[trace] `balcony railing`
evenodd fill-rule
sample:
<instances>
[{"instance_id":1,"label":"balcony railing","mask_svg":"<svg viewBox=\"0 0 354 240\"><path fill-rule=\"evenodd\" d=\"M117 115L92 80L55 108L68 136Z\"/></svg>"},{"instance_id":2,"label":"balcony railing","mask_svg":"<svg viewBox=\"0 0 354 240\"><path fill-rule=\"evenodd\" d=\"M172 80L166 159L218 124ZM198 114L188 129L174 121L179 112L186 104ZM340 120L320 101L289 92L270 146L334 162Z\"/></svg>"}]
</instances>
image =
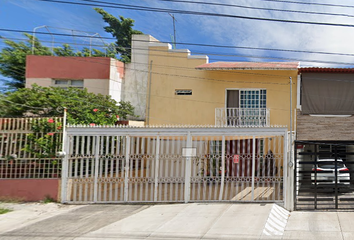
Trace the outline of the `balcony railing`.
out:
<instances>
[{"instance_id":1,"label":"balcony railing","mask_svg":"<svg viewBox=\"0 0 354 240\"><path fill-rule=\"evenodd\" d=\"M235 126L244 127L253 126L266 127L270 126L270 113L269 109L242 108L215 108L215 122L216 126Z\"/></svg>"}]
</instances>

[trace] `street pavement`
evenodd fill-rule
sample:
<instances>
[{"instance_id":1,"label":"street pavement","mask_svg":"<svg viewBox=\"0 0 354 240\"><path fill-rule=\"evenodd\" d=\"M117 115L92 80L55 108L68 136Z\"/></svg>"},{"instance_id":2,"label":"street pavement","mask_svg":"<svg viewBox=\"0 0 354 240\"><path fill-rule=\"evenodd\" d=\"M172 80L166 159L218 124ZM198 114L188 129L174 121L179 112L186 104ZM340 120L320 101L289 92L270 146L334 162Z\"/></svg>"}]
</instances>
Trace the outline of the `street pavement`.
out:
<instances>
[{"instance_id":1,"label":"street pavement","mask_svg":"<svg viewBox=\"0 0 354 240\"><path fill-rule=\"evenodd\" d=\"M0 215L0 240L42 240L46 239L53 240L86 240L145 239L154 240L168 239L172 240L179 239L304 239L340 239L345 240L354 239L354 212L302 212L298 211L290 213L276 204L244 204L206 203L172 204L163 204L149 205L145 204L89 205L63 205L54 203L46 204L35 203L25 204L8 204L0 203L0 207L14 208L12 212Z\"/></svg>"}]
</instances>

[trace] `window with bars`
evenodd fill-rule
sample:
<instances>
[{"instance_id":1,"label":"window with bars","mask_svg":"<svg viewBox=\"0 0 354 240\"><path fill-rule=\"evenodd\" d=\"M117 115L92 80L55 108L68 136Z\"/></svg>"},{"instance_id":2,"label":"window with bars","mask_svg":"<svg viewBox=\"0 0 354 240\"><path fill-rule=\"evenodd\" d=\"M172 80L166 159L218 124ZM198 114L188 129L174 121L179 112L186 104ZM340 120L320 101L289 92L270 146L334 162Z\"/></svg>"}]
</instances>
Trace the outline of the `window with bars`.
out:
<instances>
[{"instance_id":1,"label":"window with bars","mask_svg":"<svg viewBox=\"0 0 354 240\"><path fill-rule=\"evenodd\" d=\"M258 109L262 108L260 109L266 108L266 90L240 90L240 108Z\"/></svg>"},{"instance_id":2,"label":"window with bars","mask_svg":"<svg viewBox=\"0 0 354 240\"><path fill-rule=\"evenodd\" d=\"M190 89L176 89L175 91L175 95L192 95L192 90Z\"/></svg>"},{"instance_id":3,"label":"window with bars","mask_svg":"<svg viewBox=\"0 0 354 240\"><path fill-rule=\"evenodd\" d=\"M243 125L262 126L266 125L267 117L267 113L266 104L267 106L266 97L266 89L240 89L238 90L227 90L227 106L226 110L227 122L228 125L232 125L239 126Z\"/></svg>"}]
</instances>

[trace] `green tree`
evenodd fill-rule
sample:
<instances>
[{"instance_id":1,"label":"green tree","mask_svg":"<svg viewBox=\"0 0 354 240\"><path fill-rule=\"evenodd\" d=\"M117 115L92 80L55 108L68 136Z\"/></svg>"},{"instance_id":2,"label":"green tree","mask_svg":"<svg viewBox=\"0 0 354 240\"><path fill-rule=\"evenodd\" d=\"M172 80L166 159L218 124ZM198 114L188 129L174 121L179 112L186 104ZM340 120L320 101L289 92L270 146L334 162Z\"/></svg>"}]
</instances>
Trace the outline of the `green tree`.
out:
<instances>
[{"instance_id":1,"label":"green tree","mask_svg":"<svg viewBox=\"0 0 354 240\"><path fill-rule=\"evenodd\" d=\"M9 40L4 40L4 42L7 46L3 48L0 52L0 72L2 75L11 79L10 81L6 81L6 85L12 89L16 89L25 87L25 76L26 60L26 56L32 54L32 44L34 39L34 55L44 55L67 56L73 56L86 57L90 56L95 57L110 57L115 58L116 52L114 45L110 44L106 46L106 50L105 52L95 49L84 48L80 51L75 51L69 44L65 44L60 47L53 48L53 54L50 48L43 46L40 41L36 38L33 39L33 36L25 33L26 40L17 42Z\"/></svg>"},{"instance_id":2,"label":"green tree","mask_svg":"<svg viewBox=\"0 0 354 240\"><path fill-rule=\"evenodd\" d=\"M108 13L100 8L93 8L100 14L101 14L103 19L109 26L104 27L105 31L112 34L112 36L117 39L115 43L117 52L120 54L120 60L123 62L131 62L131 42L133 34L144 34L140 31L132 29L134 25L134 20L127 18L122 17L124 16L119 16L119 19Z\"/></svg>"},{"instance_id":3,"label":"green tree","mask_svg":"<svg viewBox=\"0 0 354 240\"><path fill-rule=\"evenodd\" d=\"M9 40L4 40L4 42L7 46L3 48L0 52L0 72L3 76L11 78L13 80L6 83L9 87L14 88L20 88L24 87L25 83L25 76L26 56L32 53L32 42L33 38L32 35L24 33L26 40L24 41L17 42ZM44 46L35 37L34 44L34 55L51 55L50 49Z\"/></svg>"},{"instance_id":4,"label":"green tree","mask_svg":"<svg viewBox=\"0 0 354 240\"><path fill-rule=\"evenodd\" d=\"M107 125L111 125L115 123L118 115L121 119L127 119L128 116L134 116L134 107L128 102L122 101L118 103L109 96L106 95L90 93L85 89L72 88L64 89L56 87L41 87L37 85L33 85L32 88L23 88L16 91L0 95L0 103L2 107L0 110L0 116L5 117L7 116L20 117L28 115L47 116L55 117L56 116L63 116L64 107L66 107L68 112L68 123L73 124L86 124Z\"/></svg>"}]
</instances>

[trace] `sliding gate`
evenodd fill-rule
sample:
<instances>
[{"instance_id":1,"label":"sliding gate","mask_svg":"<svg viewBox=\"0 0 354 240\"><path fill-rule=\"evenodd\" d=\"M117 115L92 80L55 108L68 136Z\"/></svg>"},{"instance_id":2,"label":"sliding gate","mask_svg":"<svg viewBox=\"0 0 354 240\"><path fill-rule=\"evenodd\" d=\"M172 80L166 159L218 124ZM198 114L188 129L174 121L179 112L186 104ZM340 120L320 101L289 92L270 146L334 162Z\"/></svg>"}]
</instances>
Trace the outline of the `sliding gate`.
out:
<instances>
[{"instance_id":1,"label":"sliding gate","mask_svg":"<svg viewBox=\"0 0 354 240\"><path fill-rule=\"evenodd\" d=\"M296 141L295 144L295 194L295 210L320 210L343 209L354 209L354 185L353 181L354 171L354 142L350 141Z\"/></svg>"},{"instance_id":2,"label":"sliding gate","mask_svg":"<svg viewBox=\"0 0 354 240\"><path fill-rule=\"evenodd\" d=\"M285 144L287 140L286 129L282 128L166 128L140 128L118 127L109 128L91 127L69 127L66 134L65 149L66 155L63 161L62 186L62 202L82 203L143 202L194 202L217 201L270 202L284 202L284 194L283 190L285 166L287 155Z\"/></svg>"}]
</instances>

